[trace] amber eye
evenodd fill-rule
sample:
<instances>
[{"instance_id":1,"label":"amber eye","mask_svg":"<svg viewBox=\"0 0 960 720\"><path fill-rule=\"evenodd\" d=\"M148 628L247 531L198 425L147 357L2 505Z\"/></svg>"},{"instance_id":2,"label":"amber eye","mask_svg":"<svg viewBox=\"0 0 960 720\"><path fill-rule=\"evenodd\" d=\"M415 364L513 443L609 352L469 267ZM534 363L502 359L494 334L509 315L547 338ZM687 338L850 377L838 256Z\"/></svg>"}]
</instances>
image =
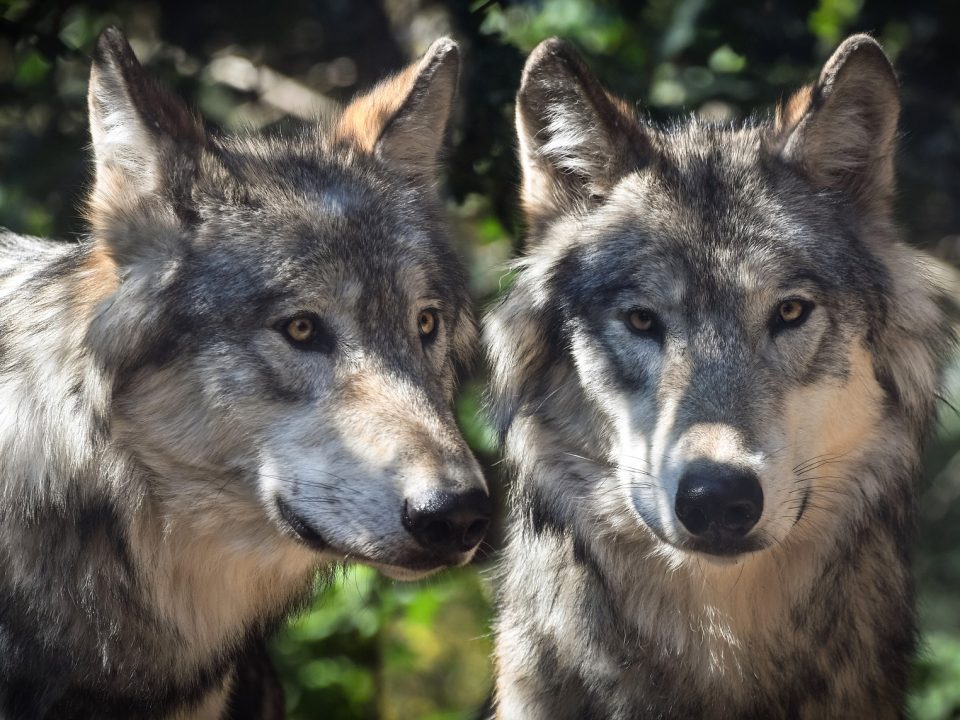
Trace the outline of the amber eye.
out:
<instances>
[{"instance_id":1,"label":"amber eye","mask_svg":"<svg viewBox=\"0 0 960 720\"><path fill-rule=\"evenodd\" d=\"M435 336L439 322L437 311L433 309L424 309L418 315L418 328L422 341L432 340Z\"/></svg>"},{"instance_id":2,"label":"amber eye","mask_svg":"<svg viewBox=\"0 0 960 720\"><path fill-rule=\"evenodd\" d=\"M779 303L777 319L780 326L796 326L802 324L808 315L812 304L806 301L798 299L790 299Z\"/></svg>"},{"instance_id":3,"label":"amber eye","mask_svg":"<svg viewBox=\"0 0 960 720\"><path fill-rule=\"evenodd\" d=\"M336 339L331 329L322 322L320 318L313 313L307 312L302 312L288 319L279 321L274 327L277 331L281 332L289 343L298 350L309 351L314 351L326 354L332 353L336 346Z\"/></svg>"},{"instance_id":4,"label":"amber eye","mask_svg":"<svg viewBox=\"0 0 960 720\"><path fill-rule=\"evenodd\" d=\"M628 314L627 320L628 324L633 331L640 333L648 333L654 328L654 319L651 313L643 310L634 310Z\"/></svg>"},{"instance_id":5,"label":"amber eye","mask_svg":"<svg viewBox=\"0 0 960 720\"><path fill-rule=\"evenodd\" d=\"M286 333L290 339L297 343L305 343L310 341L314 335L315 329L313 321L308 317L297 317L288 321L285 328Z\"/></svg>"}]
</instances>

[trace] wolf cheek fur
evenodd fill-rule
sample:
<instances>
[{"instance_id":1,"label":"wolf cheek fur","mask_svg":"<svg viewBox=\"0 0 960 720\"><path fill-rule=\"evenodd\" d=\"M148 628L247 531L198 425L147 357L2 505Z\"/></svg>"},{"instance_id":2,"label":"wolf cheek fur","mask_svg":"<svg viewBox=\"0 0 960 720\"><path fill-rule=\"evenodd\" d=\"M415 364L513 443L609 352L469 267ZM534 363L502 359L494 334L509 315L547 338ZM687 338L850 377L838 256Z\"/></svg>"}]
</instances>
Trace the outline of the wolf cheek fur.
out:
<instances>
[{"instance_id":1,"label":"wolf cheek fur","mask_svg":"<svg viewBox=\"0 0 960 720\"><path fill-rule=\"evenodd\" d=\"M530 234L514 285L485 321L485 342L492 367L491 403L515 478L497 624L497 710L499 718L747 718L898 717L903 713L908 663L915 646L913 592L907 558L921 445L931 423L942 365L953 338L920 255L901 243L890 215L898 103L895 75L879 44L862 34L843 42L818 79L781 108L774 119L721 128L694 120L666 128L652 127L600 86L574 51L558 40L544 42L527 61L517 101L517 126L523 174L522 198Z\"/></svg>"},{"instance_id":2,"label":"wolf cheek fur","mask_svg":"<svg viewBox=\"0 0 960 720\"><path fill-rule=\"evenodd\" d=\"M332 128L275 138L211 136L186 107L148 79L121 34L108 29L97 43L89 103L97 174L89 205L91 239L75 246L0 233L0 674L0 716L6 718L282 716L282 702L261 644L266 633L309 596L315 569L347 559L369 563L394 576L411 577L470 559L490 511L483 476L456 428L451 407L459 367L469 361L475 336L464 269L450 247L436 184L436 166L457 82L458 49L450 40L437 41L421 61L350 105Z\"/></svg>"}]
</instances>

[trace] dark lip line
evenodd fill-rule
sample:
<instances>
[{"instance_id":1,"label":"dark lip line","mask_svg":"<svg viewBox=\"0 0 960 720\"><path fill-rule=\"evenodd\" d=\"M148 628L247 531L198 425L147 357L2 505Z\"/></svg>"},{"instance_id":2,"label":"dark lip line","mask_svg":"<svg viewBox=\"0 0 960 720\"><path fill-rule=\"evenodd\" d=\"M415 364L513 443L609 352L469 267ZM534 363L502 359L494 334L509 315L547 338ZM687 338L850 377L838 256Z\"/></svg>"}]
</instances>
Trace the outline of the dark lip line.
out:
<instances>
[{"instance_id":1,"label":"dark lip line","mask_svg":"<svg viewBox=\"0 0 960 720\"><path fill-rule=\"evenodd\" d=\"M275 501L277 507L281 517L291 529L295 532L299 539L312 548L316 550L324 550L331 549L331 545L325 540L321 534L296 514L282 498L278 496Z\"/></svg>"},{"instance_id":2,"label":"dark lip line","mask_svg":"<svg viewBox=\"0 0 960 720\"><path fill-rule=\"evenodd\" d=\"M344 556L345 561L357 562L395 567L413 571L428 571L455 566L447 563L432 564L428 563L406 563L398 562L392 558L388 560L378 560L359 553L345 551L334 546L323 538L321 534L296 514L282 498L278 496L275 501L279 513L284 521L294 532L303 543L315 551L331 550Z\"/></svg>"},{"instance_id":3,"label":"dark lip line","mask_svg":"<svg viewBox=\"0 0 960 720\"><path fill-rule=\"evenodd\" d=\"M724 558L733 558L744 557L764 550L767 546L759 546L755 544L752 544L741 547L733 546L715 546L713 550L695 546L680 546L682 550L699 554L700 555Z\"/></svg>"}]
</instances>

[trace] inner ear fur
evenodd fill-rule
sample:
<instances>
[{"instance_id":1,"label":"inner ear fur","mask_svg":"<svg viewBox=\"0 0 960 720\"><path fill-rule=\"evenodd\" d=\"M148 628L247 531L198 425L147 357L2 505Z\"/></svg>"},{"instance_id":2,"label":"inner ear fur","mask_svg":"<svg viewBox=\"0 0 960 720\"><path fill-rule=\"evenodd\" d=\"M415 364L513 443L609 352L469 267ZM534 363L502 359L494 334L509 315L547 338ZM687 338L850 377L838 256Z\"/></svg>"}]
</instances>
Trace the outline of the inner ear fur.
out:
<instances>
[{"instance_id":1,"label":"inner ear fur","mask_svg":"<svg viewBox=\"0 0 960 720\"><path fill-rule=\"evenodd\" d=\"M623 176L642 165L650 150L650 143L632 107L603 88L573 47L554 37L539 44L527 59L516 101L516 121L522 177L522 201L528 222L533 225L579 207L586 207L603 199Z\"/></svg>"},{"instance_id":2,"label":"inner ear fur","mask_svg":"<svg viewBox=\"0 0 960 720\"><path fill-rule=\"evenodd\" d=\"M106 29L98 39L93 59L88 96L89 117L95 164L95 181L88 203L87 214L94 235L110 255L122 262L149 251L151 243L168 241L171 235L194 220L191 195L198 158L206 141L202 124L184 103L153 81L143 69L122 33L113 27Z\"/></svg>"},{"instance_id":3,"label":"inner ear fur","mask_svg":"<svg viewBox=\"0 0 960 720\"><path fill-rule=\"evenodd\" d=\"M894 70L881 47L871 36L861 34L852 36L842 43L825 65L816 83L802 89L777 109L775 124L775 148L784 159L799 166L817 186L842 191L864 210L879 212L888 207L895 187L894 166L899 109L898 85Z\"/></svg>"},{"instance_id":4,"label":"inner ear fur","mask_svg":"<svg viewBox=\"0 0 960 720\"><path fill-rule=\"evenodd\" d=\"M337 140L351 144L375 156L401 171L422 180L433 182L436 178L447 125L455 101L460 65L460 53L457 43L449 38L440 38L433 43L422 58L394 76L383 81L370 91L348 105L337 123L334 135Z\"/></svg>"}]
</instances>

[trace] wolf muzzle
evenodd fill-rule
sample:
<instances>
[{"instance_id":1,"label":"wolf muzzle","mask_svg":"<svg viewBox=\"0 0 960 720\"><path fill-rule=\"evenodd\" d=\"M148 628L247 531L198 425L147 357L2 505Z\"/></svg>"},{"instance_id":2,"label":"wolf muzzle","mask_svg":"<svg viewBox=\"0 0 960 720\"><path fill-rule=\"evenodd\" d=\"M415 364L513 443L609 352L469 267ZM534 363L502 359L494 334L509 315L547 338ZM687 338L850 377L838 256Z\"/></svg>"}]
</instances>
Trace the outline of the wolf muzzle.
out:
<instances>
[{"instance_id":1,"label":"wolf muzzle","mask_svg":"<svg viewBox=\"0 0 960 720\"><path fill-rule=\"evenodd\" d=\"M763 512L763 492L757 475L752 471L731 465L711 462L694 462L684 471L680 479L675 501L675 514L687 531L697 539L698 548L706 552L725 554L736 552L743 539L758 522Z\"/></svg>"},{"instance_id":2,"label":"wolf muzzle","mask_svg":"<svg viewBox=\"0 0 960 720\"><path fill-rule=\"evenodd\" d=\"M430 491L405 500L402 521L404 527L423 548L441 555L452 555L471 551L481 542L486 533L492 512L492 505L488 494L479 488L464 492Z\"/></svg>"}]
</instances>

